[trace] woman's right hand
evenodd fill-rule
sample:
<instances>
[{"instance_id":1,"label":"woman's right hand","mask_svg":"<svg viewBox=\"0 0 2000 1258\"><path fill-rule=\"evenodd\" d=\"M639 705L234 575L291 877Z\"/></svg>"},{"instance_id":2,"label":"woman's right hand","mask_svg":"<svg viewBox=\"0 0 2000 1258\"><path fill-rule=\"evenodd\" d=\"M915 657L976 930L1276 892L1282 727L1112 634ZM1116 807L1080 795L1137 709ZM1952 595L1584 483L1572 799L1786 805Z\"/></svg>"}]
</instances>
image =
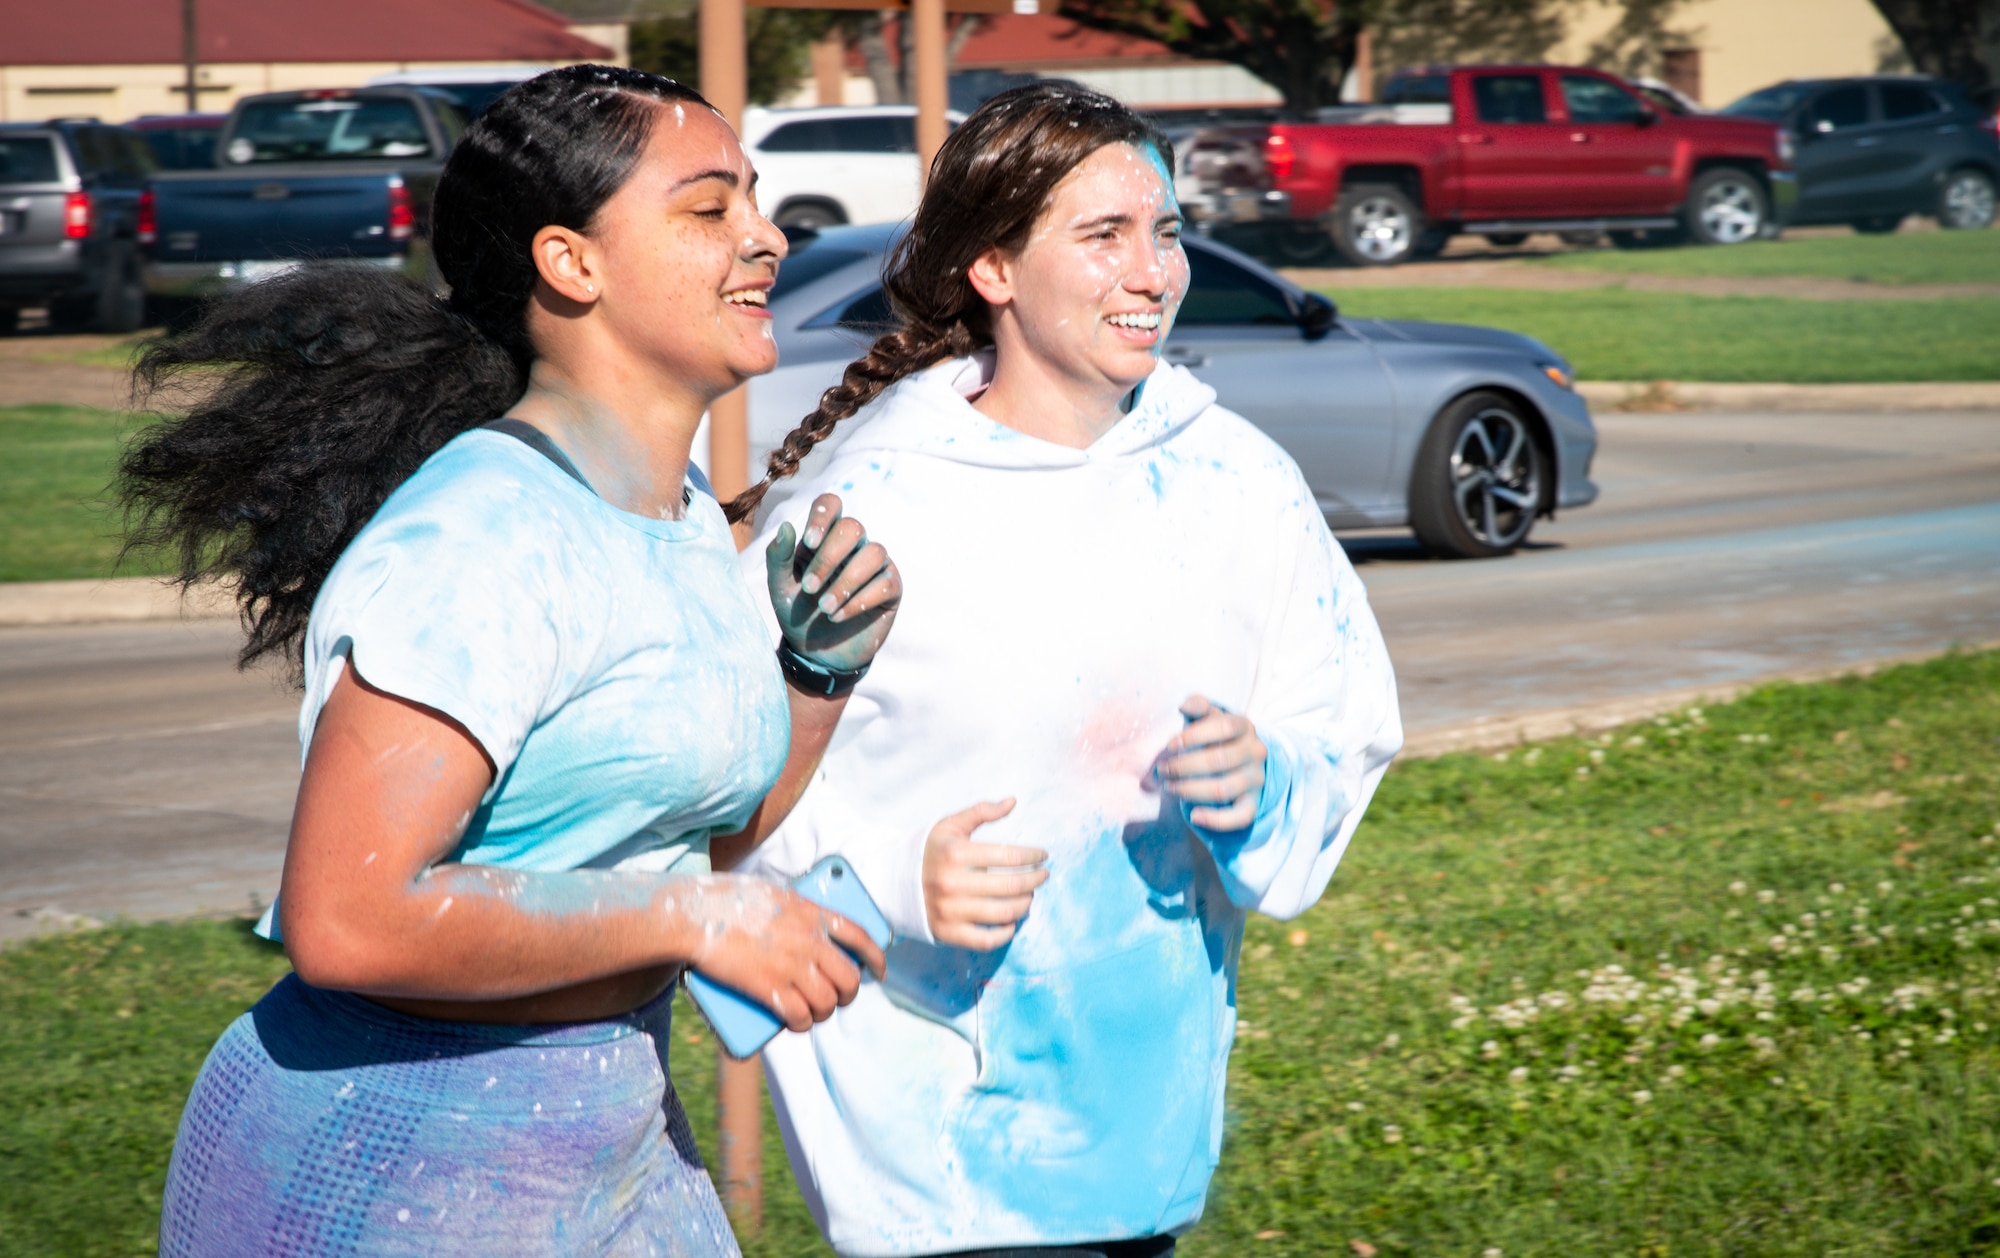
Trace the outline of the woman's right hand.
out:
<instances>
[{"instance_id":1,"label":"woman's right hand","mask_svg":"<svg viewBox=\"0 0 2000 1258\"><path fill-rule=\"evenodd\" d=\"M998 820L1013 811L1014 799L981 803L941 820L930 832L923 859L923 886L927 916L932 935L940 943L976 951L990 951L1010 942L1031 905L1033 892L1048 879L1047 852L1036 848L971 842L971 833L981 826Z\"/></svg>"},{"instance_id":2,"label":"woman's right hand","mask_svg":"<svg viewBox=\"0 0 2000 1258\"><path fill-rule=\"evenodd\" d=\"M785 887L755 877L726 875L703 878L677 909L695 923L701 933L689 964L706 977L760 1002L794 1032L804 1032L853 1000L862 979L856 956L879 979L884 975L884 954L864 930L843 916L813 903Z\"/></svg>"}]
</instances>

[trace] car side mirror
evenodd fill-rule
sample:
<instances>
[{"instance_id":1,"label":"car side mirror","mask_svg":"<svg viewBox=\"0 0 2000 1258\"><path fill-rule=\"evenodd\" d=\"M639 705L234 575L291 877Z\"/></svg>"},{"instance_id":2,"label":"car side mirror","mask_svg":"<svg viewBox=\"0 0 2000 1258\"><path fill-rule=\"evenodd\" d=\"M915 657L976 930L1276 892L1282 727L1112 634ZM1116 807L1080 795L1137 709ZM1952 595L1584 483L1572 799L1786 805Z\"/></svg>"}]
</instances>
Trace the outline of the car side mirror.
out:
<instances>
[{"instance_id":1,"label":"car side mirror","mask_svg":"<svg viewBox=\"0 0 2000 1258\"><path fill-rule=\"evenodd\" d=\"M1658 123L1661 116L1651 108L1642 107L1633 121L1635 126L1642 129L1650 127Z\"/></svg>"},{"instance_id":2,"label":"car side mirror","mask_svg":"<svg viewBox=\"0 0 2000 1258\"><path fill-rule=\"evenodd\" d=\"M1311 341L1323 338L1338 322L1338 310L1335 303L1322 295L1308 292L1304 295L1298 314L1298 322L1305 339Z\"/></svg>"}]
</instances>

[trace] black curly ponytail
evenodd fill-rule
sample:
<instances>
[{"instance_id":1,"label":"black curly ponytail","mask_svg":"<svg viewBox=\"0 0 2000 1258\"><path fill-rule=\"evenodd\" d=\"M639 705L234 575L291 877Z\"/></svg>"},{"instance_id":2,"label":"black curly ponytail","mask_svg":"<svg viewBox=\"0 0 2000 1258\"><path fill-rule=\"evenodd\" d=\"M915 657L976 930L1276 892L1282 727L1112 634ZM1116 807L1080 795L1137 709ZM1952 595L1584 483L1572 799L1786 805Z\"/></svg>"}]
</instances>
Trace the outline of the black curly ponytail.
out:
<instances>
[{"instance_id":1,"label":"black curly ponytail","mask_svg":"<svg viewBox=\"0 0 2000 1258\"><path fill-rule=\"evenodd\" d=\"M771 454L765 477L726 505L732 523L752 517L775 481L793 474L815 445L896 381L935 364L992 345L988 307L969 282L968 267L989 248L1016 249L1025 241L1059 183L1097 149L1120 142L1155 149L1172 170L1172 147L1153 125L1113 98L1066 81L1048 80L1009 90L986 101L953 132L937 154L916 218L885 264L883 286L904 327L878 339Z\"/></svg>"},{"instance_id":2,"label":"black curly ponytail","mask_svg":"<svg viewBox=\"0 0 2000 1258\"><path fill-rule=\"evenodd\" d=\"M247 637L238 664L278 653L297 677L307 619L318 590L342 551L394 490L453 436L506 412L523 393L534 352L524 322L538 278L529 250L535 233L548 224L585 230L600 207L625 182L647 141L659 101L705 104L697 93L667 78L615 67L576 66L543 74L504 93L465 133L447 162L433 201L431 238L438 269L452 290L448 301L400 275L336 262L320 263L230 292L210 303L193 329L149 348L138 365L135 383L147 397L176 384L196 399L186 414L162 420L138 434L121 459L117 488L128 518L126 550L168 548L178 553L181 585L214 578L234 581Z\"/></svg>"}]
</instances>

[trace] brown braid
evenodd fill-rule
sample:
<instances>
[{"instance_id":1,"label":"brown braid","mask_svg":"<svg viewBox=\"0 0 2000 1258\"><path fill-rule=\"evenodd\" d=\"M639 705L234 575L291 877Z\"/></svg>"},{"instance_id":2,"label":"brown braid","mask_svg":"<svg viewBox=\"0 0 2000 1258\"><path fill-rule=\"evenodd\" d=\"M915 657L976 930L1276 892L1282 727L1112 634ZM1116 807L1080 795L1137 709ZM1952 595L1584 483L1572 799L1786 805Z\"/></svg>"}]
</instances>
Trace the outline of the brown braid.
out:
<instances>
[{"instance_id":1,"label":"brown braid","mask_svg":"<svg viewBox=\"0 0 2000 1258\"><path fill-rule=\"evenodd\" d=\"M765 477L725 505L725 515L733 523L753 517L774 482L794 474L806 456L844 420L872 402L893 383L941 361L965 356L992 344L989 310L967 279L973 262L991 249L1015 250L1025 241L1061 180L1099 148L1120 142L1154 149L1173 170L1172 147L1148 122L1112 98L1068 82L1047 80L1007 91L988 100L951 134L937 155L917 215L885 263L882 286L904 327L878 338L769 457Z\"/></svg>"}]
</instances>

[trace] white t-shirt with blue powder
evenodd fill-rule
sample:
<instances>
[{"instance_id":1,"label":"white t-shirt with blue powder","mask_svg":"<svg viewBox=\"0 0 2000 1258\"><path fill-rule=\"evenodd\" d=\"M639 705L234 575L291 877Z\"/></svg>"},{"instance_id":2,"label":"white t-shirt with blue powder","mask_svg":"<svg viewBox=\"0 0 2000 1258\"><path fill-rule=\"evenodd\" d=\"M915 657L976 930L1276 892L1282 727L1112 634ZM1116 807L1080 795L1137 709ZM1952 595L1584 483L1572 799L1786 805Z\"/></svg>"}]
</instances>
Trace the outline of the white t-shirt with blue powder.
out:
<instances>
[{"instance_id":1,"label":"white t-shirt with blue powder","mask_svg":"<svg viewBox=\"0 0 2000 1258\"><path fill-rule=\"evenodd\" d=\"M617 510L522 440L477 428L450 441L394 492L341 555L315 600L308 626L300 740L309 749L318 714L344 668L352 666L371 686L441 712L465 728L491 758L497 773L450 860L526 870L705 868L707 837L739 829L779 775L789 746L789 709L766 618L738 576L732 535L714 497L697 491L681 520L655 519Z\"/></svg>"}]
</instances>

